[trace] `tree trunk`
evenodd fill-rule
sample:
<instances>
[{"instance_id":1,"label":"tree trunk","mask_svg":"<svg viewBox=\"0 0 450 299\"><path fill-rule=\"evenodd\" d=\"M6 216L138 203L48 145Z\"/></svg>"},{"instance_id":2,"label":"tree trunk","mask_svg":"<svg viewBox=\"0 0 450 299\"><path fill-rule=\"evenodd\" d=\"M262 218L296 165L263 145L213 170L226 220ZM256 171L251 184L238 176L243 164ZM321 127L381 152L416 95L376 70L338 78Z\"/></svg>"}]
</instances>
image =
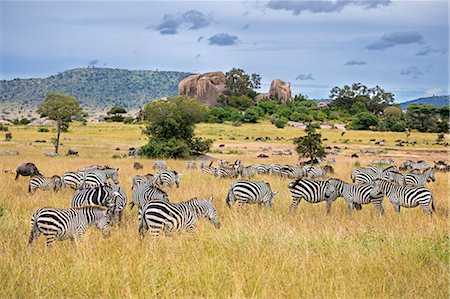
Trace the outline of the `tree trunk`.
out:
<instances>
[{"instance_id":1,"label":"tree trunk","mask_svg":"<svg viewBox=\"0 0 450 299\"><path fill-rule=\"evenodd\" d=\"M62 121L58 120L57 123L57 137L55 143L55 153L58 154L59 146L59 141L62 128Z\"/></svg>"}]
</instances>

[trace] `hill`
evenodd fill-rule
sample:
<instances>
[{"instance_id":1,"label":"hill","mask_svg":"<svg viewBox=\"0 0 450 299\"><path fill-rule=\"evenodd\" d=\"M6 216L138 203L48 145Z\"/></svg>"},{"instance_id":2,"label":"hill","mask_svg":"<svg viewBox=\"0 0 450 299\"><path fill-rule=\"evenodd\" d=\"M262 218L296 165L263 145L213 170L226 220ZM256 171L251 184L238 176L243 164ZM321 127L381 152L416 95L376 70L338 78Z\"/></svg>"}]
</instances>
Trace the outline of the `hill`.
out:
<instances>
[{"instance_id":1,"label":"hill","mask_svg":"<svg viewBox=\"0 0 450 299\"><path fill-rule=\"evenodd\" d=\"M182 72L139 70L132 71L123 69L101 68L76 68L45 78L22 79L6 80L0 81L0 105L2 109L2 114L11 112L10 108L20 107L21 112L34 111L48 93L53 92L68 94L79 99L83 107L89 110L106 110L114 105L121 105L129 110L138 109L153 99L178 94L178 83L184 78L190 75L190 73Z\"/></svg>"},{"instance_id":2,"label":"hill","mask_svg":"<svg viewBox=\"0 0 450 299\"><path fill-rule=\"evenodd\" d=\"M426 97L408 101L400 104L402 110L406 110L408 106L415 104L428 104L439 108L450 105L449 104L449 96L434 96L430 97Z\"/></svg>"}]
</instances>

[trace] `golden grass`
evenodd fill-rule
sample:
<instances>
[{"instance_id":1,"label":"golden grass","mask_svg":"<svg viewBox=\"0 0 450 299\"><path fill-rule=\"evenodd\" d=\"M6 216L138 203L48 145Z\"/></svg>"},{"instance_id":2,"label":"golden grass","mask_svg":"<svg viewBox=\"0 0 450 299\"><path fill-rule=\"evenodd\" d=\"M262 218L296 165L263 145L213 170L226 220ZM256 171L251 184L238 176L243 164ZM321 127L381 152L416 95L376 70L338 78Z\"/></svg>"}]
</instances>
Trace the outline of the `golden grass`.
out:
<instances>
[{"instance_id":1,"label":"golden grass","mask_svg":"<svg viewBox=\"0 0 450 299\"><path fill-rule=\"evenodd\" d=\"M271 211L252 206L240 212L226 207L225 196L233 180L220 180L201 174L199 170L185 170L186 162L181 160L168 160L169 167L183 172L180 188L168 189L172 201L181 201L197 196L206 198L213 194L222 226L218 231L208 221L200 221L195 235L180 235L140 241L137 232L137 209L126 210L124 222L120 228L113 228L111 238L104 239L98 230L91 229L76 248L69 242L56 242L52 249L46 249L42 235L32 251L28 250L29 222L32 214L37 208L45 206L68 207L73 191L67 190L57 193L38 191L33 197L27 194L28 177L14 181L14 175L2 172L28 160L34 162L45 175L58 174L92 164L108 164L119 168L121 184L131 198L131 177L138 173L131 167L135 159L112 159L116 146L121 149L118 153L125 153L128 147L141 145L146 142L138 127L115 124L90 124L86 127L72 126L69 133L63 133L62 153L71 147L80 151L80 157L46 158L42 153L53 149L49 143L32 143L37 139L50 140L54 133L37 133L37 128L17 127L12 129L13 142L0 142L0 151L19 150L21 156L0 156L0 205L5 213L0 219L0 298L52 297L126 298L175 297L243 298L254 297L262 298L335 297L357 298L366 297L405 297L448 298L449 257L448 230L448 174L438 173L436 182L429 185L435 194L437 211L431 221L418 209L403 209L400 216L395 215L390 203L385 199L386 216L380 219L373 206L364 206L362 211L349 215L341 198L334 202L331 215L325 215L325 203L314 205L302 202L295 214L289 213L290 198L286 187L289 181L263 175L259 178L270 182L273 190L280 192ZM264 124L238 127L203 124L198 127L199 134L217 139L215 149L219 143L226 143L225 149L238 146L243 152L247 146L249 151L242 155L217 154L213 156L230 160L240 158L247 163L255 163L259 146L269 145L276 149L292 147L289 141L254 143L245 143L244 136L282 136L286 138L298 137L300 131L290 128L279 130ZM356 139L402 139L404 134L348 131L343 138ZM354 160L344 155L337 157L336 176L348 180ZM295 157L273 156L265 162L296 163ZM430 161L437 155L448 158L448 150L437 148L445 154L431 153L424 148L415 152L423 152ZM323 130L324 137L329 137L329 144L338 143L340 134ZM410 138L434 141L436 134L413 134ZM397 162L409 157L409 148L395 153ZM145 165L143 173L150 172L154 160L136 159ZM359 160L362 165L367 164L374 156L364 155ZM227 140L230 133L238 140ZM356 151L356 147L351 145L349 151Z\"/></svg>"}]
</instances>

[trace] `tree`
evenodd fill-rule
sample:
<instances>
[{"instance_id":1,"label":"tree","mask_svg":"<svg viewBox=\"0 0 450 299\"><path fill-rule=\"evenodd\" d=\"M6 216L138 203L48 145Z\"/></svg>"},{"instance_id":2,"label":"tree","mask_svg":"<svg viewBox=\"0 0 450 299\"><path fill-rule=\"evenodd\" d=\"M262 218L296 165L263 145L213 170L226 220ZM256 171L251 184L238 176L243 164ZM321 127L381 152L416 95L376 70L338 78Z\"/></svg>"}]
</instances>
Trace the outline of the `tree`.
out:
<instances>
[{"instance_id":1,"label":"tree","mask_svg":"<svg viewBox=\"0 0 450 299\"><path fill-rule=\"evenodd\" d=\"M440 113L439 109L431 105L425 104L417 104L408 106L406 116L407 124L410 129L416 129L421 132L436 132L440 131L440 126L439 122L443 122L440 118ZM448 129L448 125L446 129L444 123L443 130Z\"/></svg>"},{"instance_id":2,"label":"tree","mask_svg":"<svg viewBox=\"0 0 450 299\"><path fill-rule=\"evenodd\" d=\"M368 112L361 112L354 116L351 126L352 130L367 130L377 126L379 122L379 118L372 114Z\"/></svg>"},{"instance_id":3,"label":"tree","mask_svg":"<svg viewBox=\"0 0 450 299\"><path fill-rule=\"evenodd\" d=\"M72 117L83 116L83 111L81 107L78 99L63 94L53 93L49 93L39 107L37 111L42 117L46 117L57 122L57 135L55 141L55 153L58 153L59 147L59 142L61 131L62 133L63 128L68 128L69 124L71 121Z\"/></svg>"},{"instance_id":4,"label":"tree","mask_svg":"<svg viewBox=\"0 0 450 299\"><path fill-rule=\"evenodd\" d=\"M296 146L296 150L299 155L299 157L304 158L308 158L312 160L326 156L325 149L322 145L321 135L320 133L316 133L314 125L310 122L305 128L306 136L295 138L293 142Z\"/></svg>"},{"instance_id":5,"label":"tree","mask_svg":"<svg viewBox=\"0 0 450 299\"><path fill-rule=\"evenodd\" d=\"M187 97L180 96L162 100L154 101L144 107L145 120L149 123L144 131L149 137L149 143L141 148L142 154L152 157L181 158L185 158L192 154L202 153L207 151L212 144L212 140L203 140L196 138L194 132L195 124L205 120L207 115L208 110L206 106L202 105L195 100L186 98Z\"/></svg>"},{"instance_id":6,"label":"tree","mask_svg":"<svg viewBox=\"0 0 450 299\"><path fill-rule=\"evenodd\" d=\"M111 121L116 122L122 122L124 119L122 115L120 114L124 114L128 112L126 110L124 107L118 106L114 106L106 113L109 114L113 114L113 115L110 119Z\"/></svg>"},{"instance_id":7,"label":"tree","mask_svg":"<svg viewBox=\"0 0 450 299\"><path fill-rule=\"evenodd\" d=\"M250 76L242 69L237 68L233 68L233 69L229 71L225 74L226 90L225 95L228 96L234 95L235 96L248 96L254 98L257 94L252 90L260 88L260 83L261 79L260 75L254 73Z\"/></svg>"}]
</instances>

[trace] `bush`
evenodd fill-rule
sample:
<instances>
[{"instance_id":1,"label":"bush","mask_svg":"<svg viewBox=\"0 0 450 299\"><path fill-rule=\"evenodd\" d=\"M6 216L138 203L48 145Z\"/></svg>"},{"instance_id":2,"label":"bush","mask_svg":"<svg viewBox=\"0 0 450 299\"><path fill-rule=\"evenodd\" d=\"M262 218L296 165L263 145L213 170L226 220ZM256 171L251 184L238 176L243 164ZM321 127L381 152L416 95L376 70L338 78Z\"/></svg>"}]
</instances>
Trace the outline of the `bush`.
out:
<instances>
[{"instance_id":1,"label":"bush","mask_svg":"<svg viewBox=\"0 0 450 299\"><path fill-rule=\"evenodd\" d=\"M129 124L133 123L134 119L133 117L126 117L123 119L123 123L128 124Z\"/></svg>"},{"instance_id":2,"label":"bush","mask_svg":"<svg viewBox=\"0 0 450 299\"><path fill-rule=\"evenodd\" d=\"M152 158L188 158L190 153L189 147L187 143L183 140L171 138L173 139L161 140L152 139L145 145L140 149L139 154Z\"/></svg>"},{"instance_id":3,"label":"bush","mask_svg":"<svg viewBox=\"0 0 450 299\"><path fill-rule=\"evenodd\" d=\"M190 154L202 154L208 152L210 148L213 143L213 140L211 139L207 139L203 140L202 138L192 138L191 144L190 149L191 147Z\"/></svg>"},{"instance_id":4,"label":"bush","mask_svg":"<svg viewBox=\"0 0 450 299\"><path fill-rule=\"evenodd\" d=\"M379 118L372 114L368 112L362 112L355 115L351 124L351 129L358 130L367 130L379 124Z\"/></svg>"},{"instance_id":5,"label":"bush","mask_svg":"<svg viewBox=\"0 0 450 299\"><path fill-rule=\"evenodd\" d=\"M0 124L0 131L9 131L9 129L6 125Z\"/></svg>"},{"instance_id":6,"label":"bush","mask_svg":"<svg viewBox=\"0 0 450 299\"><path fill-rule=\"evenodd\" d=\"M111 116L108 120L112 122L123 122L124 118L123 116L119 115L115 115Z\"/></svg>"},{"instance_id":7,"label":"bush","mask_svg":"<svg viewBox=\"0 0 450 299\"><path fill-rule=\"evenodd\" d=\"M276 123L274 123L277 128L284 128L286 124L288 121L288 119L283 117L279 118L274 122Z\"/></svg>"},{"instance_id":8,"label":"bush","mask_svg":"<svg viewBox=\"0 0 450 299\"><path fill-rule=\"evenodd\" d=\"M260 115L258 110L254 108L250 108L246 110L242 118L242 121L248 123L257 123L259 119Z\"/></svg>"},{"instance_id":9,"label":"bush","mask_svg":"<svg viewBox=\"0 0 450 299\"><path fill-rule=\"evenodd\" d=\"M19 122L19 124L24 125L29 124L31 121L26 118L22 118Z\"/></svg>"},{"instance_id":10,"label":"bush","mask_svg":"<svg viewBox=\"0 0 450 299\"><path fill-rule=\"evenodd\" d=\"M232 125L232 126L239 127L242 125L242 122L237 120L233 122Z\"/></svg>"},{"instance_id":11,"label":"bush","mask_svg":"<svg viewBox=\"0 0 450 299\"><path fill-rule=\"evenodd\" d=\"M5 136L5 140L8 141L12 140L12 133L8 132L10 133L6 133Z\"/></svg>"},{"instance_id":12,"label":"bush","mask_svg":"<svg viewBox=\"0 0 450 299\"><path fill-rule=\"evenodd\" d=\"M37 132L49 132L49 129L46 127L39 127Z\"/></svg>"}]
</instances>

